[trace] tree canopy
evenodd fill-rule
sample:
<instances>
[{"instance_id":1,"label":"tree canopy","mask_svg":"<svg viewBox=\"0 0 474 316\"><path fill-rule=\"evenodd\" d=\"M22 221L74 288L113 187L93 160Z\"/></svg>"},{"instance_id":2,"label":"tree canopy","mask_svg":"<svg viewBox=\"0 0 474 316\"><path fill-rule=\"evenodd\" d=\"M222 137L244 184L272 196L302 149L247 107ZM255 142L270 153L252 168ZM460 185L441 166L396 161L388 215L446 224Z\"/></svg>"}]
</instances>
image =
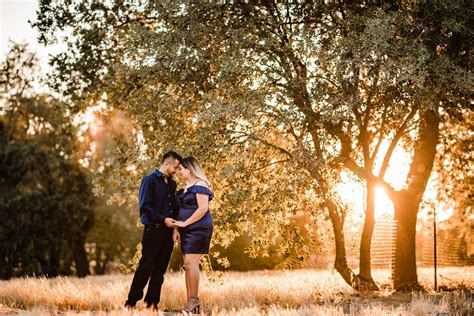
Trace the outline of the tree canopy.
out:
<instances>
[{"instance_id":1,"label":"tree canopy","mask_svg":"<svg viewBox=\"0 0 474 316\"><path fill-rule=\"evenodd\" d=\"M131 165L141 172L118 176L109 172L113 165L106 166L103 179L114 181L128 177L127 185L134 182L164 148L174 148L186 154L192 153L204 162L218 193L217 213L218 243L224 243L240 233L229 231L229 226L251 231L263 225L266 238L275 234L266 223L276 223L275 229L288 231L288 216L299 211L311 213L314 219L321 214L329 217L333 225L336 248L335 266L345 280L357 289L364 283L375 287L370 271L370 244L373 228L373 193L376 185L384 188L394 203L398 223L394 286L402 291L418 288L415 258L415 234L416 216L432 169L439 137L440 110L453 115L469 106L469 90L474 79L468 68L472 35L469 1L425 2L376 2L360 1L279 3L267 1L257 4L154 2L142 2L132 5L119 1L108 4L82 2L65 6L59 1L42 1L36 26L44 43L53 42L58 30L71 31L68 51L53 57L51 62L55 69L50 78L51 86L71 99L77 110L103 100L110 106L128 113L137 122L136 141L122 147L116 161L124 168ZM341 179L342 172L349 172L368 187L366 217L361 243L360 272L357 276L346 264L343 228L347 209L342 207L334 187ZM403 188L395 188L385 176L394 148L400 145L412 154L412 162Z\"/></svg>"}]
</instances>

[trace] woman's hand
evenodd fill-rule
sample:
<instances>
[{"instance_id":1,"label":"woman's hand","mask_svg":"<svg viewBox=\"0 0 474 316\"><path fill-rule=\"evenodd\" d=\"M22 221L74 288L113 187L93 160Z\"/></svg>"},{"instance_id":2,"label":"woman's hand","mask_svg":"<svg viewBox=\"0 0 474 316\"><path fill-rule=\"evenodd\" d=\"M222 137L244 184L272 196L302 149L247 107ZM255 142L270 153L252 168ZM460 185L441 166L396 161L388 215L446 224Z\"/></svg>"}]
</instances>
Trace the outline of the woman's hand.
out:
<instances>
[{"instance_id":1,"label":"woman's hand","mask_svg":"<svg viewBox=\"0 0 474 316\"><path fill-rule=\"evenodd\" d=\"M174 228L173 233L173 241L176 242L180 242L180 236L179 232L177 228Z\"/></svg>"},{"instance_id":2,"label":"woman's hand","mask_svg":"<svg viewBox=\"0 0 474 316\"><path fill-rule=\"evenodd\" d=\"M176 227L178 227L183 228L187 226L187 223L186 223L182 221L176 221L175 223Z\"/></svg>"}]
</instances>

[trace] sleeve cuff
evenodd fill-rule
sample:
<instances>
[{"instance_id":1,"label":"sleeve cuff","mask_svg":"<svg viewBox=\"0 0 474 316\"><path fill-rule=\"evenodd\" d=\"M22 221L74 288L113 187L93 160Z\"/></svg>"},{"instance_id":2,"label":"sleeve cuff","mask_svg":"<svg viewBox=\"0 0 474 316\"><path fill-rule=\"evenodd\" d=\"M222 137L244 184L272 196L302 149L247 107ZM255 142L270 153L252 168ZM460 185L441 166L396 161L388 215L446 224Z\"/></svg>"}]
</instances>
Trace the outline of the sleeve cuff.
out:
<instances>
[{"instance_id":1,"label":"sleeve cuff","mask_svg":"<svg viewBox=\"0 0 474 316\"><path fill-rule=\"evenodd\" d=\"M144 214L140 216L140 220L143 225L148 225L150 223L147 216Z\"/></svg>"}]
</instances>

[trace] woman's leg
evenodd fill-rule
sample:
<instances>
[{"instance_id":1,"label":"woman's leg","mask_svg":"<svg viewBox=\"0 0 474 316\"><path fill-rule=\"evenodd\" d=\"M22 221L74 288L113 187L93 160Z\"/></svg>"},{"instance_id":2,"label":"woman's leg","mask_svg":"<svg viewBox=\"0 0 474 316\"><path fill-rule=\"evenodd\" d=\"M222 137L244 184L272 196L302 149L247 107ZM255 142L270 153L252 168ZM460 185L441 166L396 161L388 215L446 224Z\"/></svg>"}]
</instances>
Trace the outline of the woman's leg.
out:
<instances>
[{"instance_id":1,"label":"woman's leg","mask_svg":"<svg viewBox=\"0 0 474 316\"><path fill-rule=\"evenodd\" d=\"M191 297L198 297L199 279L200 275L199 268L199 264L202 254L186 254L184 260L185 267L189 282L189 294L188 298Z\"/></svg>"},{"instance_id":2,"label":"woman's leg","mask_svg":"<svg viewBox=\"0 0 474 316\"><path fill-rule=\"evenodd\" d=\"M189 300L190 296L190 289L189 274L188 270L185 264L185 278L186 288L187 300ZM183 255L183 262L185 262L185 259L186 255Z\"/></svg>"}]
</instances>

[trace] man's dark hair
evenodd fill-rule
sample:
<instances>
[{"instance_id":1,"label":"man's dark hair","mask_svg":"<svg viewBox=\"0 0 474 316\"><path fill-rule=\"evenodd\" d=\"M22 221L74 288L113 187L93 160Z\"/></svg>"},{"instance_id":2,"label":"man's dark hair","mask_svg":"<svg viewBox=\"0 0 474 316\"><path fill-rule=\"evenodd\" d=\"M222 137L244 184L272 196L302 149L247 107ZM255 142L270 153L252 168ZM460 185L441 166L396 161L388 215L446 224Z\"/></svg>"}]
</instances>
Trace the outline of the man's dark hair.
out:
<instances>
[{"instance_id":1,"label":"man's dark hair","mask_svg":"<svg viewBox=\"0 0 474 316\"><path fill-rule=\"evenodd\" d=\"M177 153L173 151L169 151L165 153L162 158L162 162L164 162L166 159L171 158L178 160L181 164L183 159L178 153Z\"/></svg>"}]
</instances>

